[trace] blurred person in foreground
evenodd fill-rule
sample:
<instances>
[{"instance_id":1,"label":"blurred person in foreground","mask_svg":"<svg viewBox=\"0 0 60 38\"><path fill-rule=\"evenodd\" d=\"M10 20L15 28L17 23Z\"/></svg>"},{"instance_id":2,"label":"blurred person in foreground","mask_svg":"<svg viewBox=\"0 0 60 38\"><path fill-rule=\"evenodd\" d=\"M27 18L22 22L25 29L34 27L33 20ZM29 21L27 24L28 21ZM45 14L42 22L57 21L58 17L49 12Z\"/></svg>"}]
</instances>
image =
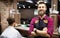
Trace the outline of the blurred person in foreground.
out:
<instances>
[{"instance_id":1,"label":"blurred person in foreground","mask_svg":"<svg viewBox=\"0 0 60 38\"><path fill-rule=\"evenodd\" d=\"M35 38L52 38L53 33L54 29L53 19L50 17L46 15L46 12L47 8L46 4L42 1L43 2L38 2L38 6L37 11L38 9L38 15L36 17L32 18L30 25L30 29L29 30L30 36L34 37Z\"/></svg>"},{"instance_id":2,"label":"blurred person in foreground","mask_svg":"<svg viewBox=\"0 0 60 38\"><path fill-rule=\"evenodd\" d=\"M3 36L7 38L23 38L22 35L18 32L19 31L14 28L14 27L16 23L15 24L15 19L10 17L7 19L9 25L8 26L2 33L1 36Z\"/></svg>"}]
</instances>

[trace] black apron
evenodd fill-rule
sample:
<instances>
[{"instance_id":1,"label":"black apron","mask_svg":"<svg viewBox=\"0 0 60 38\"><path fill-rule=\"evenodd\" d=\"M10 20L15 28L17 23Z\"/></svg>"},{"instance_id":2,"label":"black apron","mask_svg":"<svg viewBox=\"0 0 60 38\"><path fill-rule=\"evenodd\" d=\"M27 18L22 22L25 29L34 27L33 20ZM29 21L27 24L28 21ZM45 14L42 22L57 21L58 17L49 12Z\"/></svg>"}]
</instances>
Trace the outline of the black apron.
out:
<instances>
[{"instance_id":1,"label":"black apron","mask_svg":"<svg viewBox=\"0 0 60 38\"><path fill-rule=\"evenodd\" d=\"M45 19L43 19L41 20L40 18L39 22L34 25L34 28L37 28L39 30L43 30L44 27L47 27L47 23L43 23L45 22L43 20ZM46 38L48 37L37 36L37 37L34 38Z\"/></svg>"}]
</instances>

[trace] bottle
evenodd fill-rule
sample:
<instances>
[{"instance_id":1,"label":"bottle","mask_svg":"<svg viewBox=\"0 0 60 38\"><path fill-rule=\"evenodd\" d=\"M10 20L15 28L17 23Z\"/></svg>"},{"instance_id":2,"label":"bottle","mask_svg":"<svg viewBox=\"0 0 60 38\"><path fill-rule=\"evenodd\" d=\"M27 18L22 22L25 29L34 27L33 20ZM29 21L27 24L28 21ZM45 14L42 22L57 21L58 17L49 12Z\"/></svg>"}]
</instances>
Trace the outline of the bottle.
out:
<instances>
[{"instance_id":1,"label":"bottle","mask_svg":"<svg viewBox=\"0 0 60 38\"><path fill-rule=\"evenodd\" d=\"M23 21L24 26L25 25L25 21Z\"/></svg>"},{"instance_id":2,"label":"bottle","mask_svg":"<svg viewBox=\"0 0 60 38\"><path fill-rule=\"evenodd\" d=\"M26 27L26 24L24 20L22 26L22 27Z\"/></svg>"}]
</instances>

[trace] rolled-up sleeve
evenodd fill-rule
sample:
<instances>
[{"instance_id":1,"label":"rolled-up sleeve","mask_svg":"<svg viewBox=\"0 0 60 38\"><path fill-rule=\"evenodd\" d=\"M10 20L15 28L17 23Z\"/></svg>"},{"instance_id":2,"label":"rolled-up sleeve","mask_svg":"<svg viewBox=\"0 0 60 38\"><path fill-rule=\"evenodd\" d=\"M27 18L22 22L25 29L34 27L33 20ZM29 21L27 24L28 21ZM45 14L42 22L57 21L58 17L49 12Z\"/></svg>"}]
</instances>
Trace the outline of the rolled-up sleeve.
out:
<instances>
[{"instance_id":1,"label":"rolled-up sleeve","mask_svg":"<svg viewBox=\"0 0 60 38\"><path fill-rule=\"evenodd\" d=\"M33 18L30 23L29 32L30 35L33 30L34 28L34 25L35 19Z\"/></svg>"},{"instance_id":2,"label":"rolled-up sleeve","mask_svg":"<svg viewBox=\"0 0 60 38\"><path fill-rule=\"evenodd\" d=\"M48 21L48 25L47 30L48 28L47 32L51 37L53 35L54 27L54 20L51 18L49 18Z\"/></svg>"}]
</instances>

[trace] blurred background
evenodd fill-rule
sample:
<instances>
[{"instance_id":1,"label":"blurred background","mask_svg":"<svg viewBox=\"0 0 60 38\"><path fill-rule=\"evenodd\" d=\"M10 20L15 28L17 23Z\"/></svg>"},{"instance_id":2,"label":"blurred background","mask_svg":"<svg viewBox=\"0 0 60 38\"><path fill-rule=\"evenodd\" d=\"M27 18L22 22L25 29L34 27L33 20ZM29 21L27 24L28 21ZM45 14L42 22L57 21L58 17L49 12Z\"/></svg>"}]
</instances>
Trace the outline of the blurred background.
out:
<instances>
[{"instance_id":1,"label":"blurred background","mask_svg":"<svg viewBox=\"0 0 60 38\"><path fill-rule=\"evenodd\" d=\"M36 13L38 12L37 9L37 2L40 0L0 0L0 35L8 25L7 21L5 20L9 17L11 17L15 18L15 21L18 25L23 24L24 24L25 21L25 24L30 24L31 19L35 16L39 14ZM54 37L56 37L57 38L58 36L59 35L57 29L58 31L57 27L58 28L60 24L60 0L41 0L39 1L44 1L46 3L47 7L47 9L46 14L54 19L54 26L55 32L53 36ZM56 33L56 34L55 35L55 33Z\"/></svg>"}]
</instances>

